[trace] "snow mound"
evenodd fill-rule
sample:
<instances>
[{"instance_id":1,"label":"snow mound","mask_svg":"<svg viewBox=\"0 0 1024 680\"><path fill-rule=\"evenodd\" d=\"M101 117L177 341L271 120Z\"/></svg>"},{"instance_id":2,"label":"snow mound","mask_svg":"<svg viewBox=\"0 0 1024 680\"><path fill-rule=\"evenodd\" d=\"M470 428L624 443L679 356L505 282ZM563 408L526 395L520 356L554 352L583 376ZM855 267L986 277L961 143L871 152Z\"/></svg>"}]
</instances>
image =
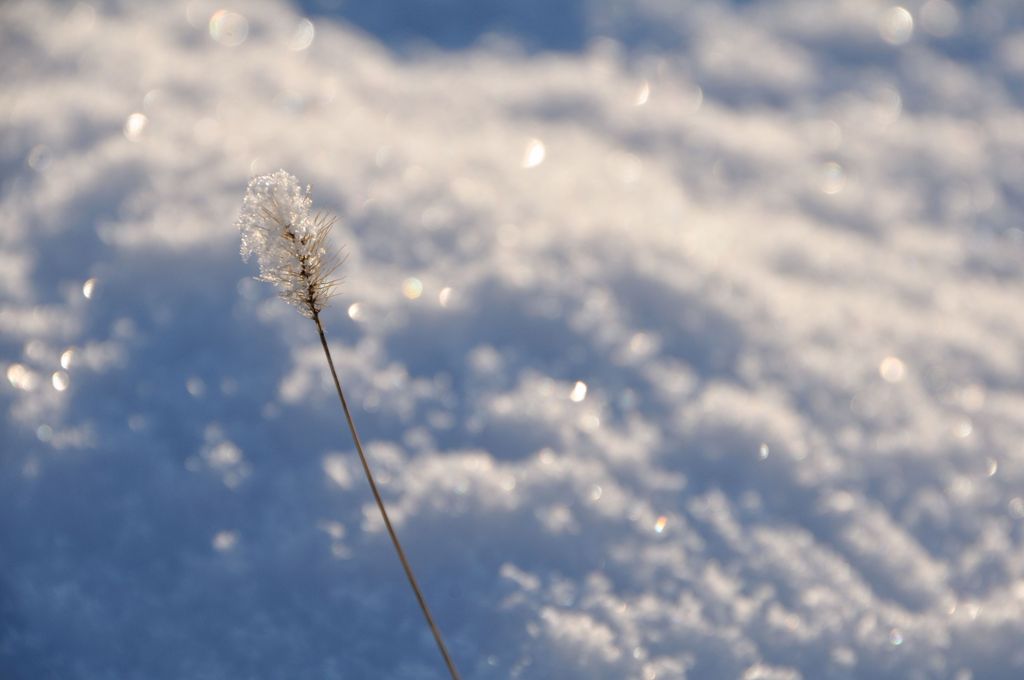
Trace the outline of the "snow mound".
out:
<instances>
[{"instance_id":1,"label":"snow mound","mask_svg":"<svg viewBox=\"0 0 1024 680\"><path fill-rule=\"evenodd\" d=\"M282 303L239 257L235 222L249 177L286 167L338 221L332 246L347 253L341 297L321 315L362 435L423 589L465 678L579 679L666 678L1019 678L1024 671L1024 276L1024 165L1024 10L1008 0L697 2L448 2L430 17L414 3L324 3L124 3L11 2L0 8L0 61L6 77L0 112L0 480L0 675L12 678L443 678L443 667L402 575L350 447L313 325Z\"/></svg>"}]
</instances>

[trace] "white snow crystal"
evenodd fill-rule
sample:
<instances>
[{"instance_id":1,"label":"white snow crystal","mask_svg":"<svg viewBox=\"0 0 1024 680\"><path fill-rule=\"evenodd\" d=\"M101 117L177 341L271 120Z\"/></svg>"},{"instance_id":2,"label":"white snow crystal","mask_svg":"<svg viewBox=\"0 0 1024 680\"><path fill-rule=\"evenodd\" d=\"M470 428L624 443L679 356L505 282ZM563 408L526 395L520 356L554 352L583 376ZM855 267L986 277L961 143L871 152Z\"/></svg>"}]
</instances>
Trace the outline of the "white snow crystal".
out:
<instances>
[{"instance_id":1,"label":"white snow crystal","mask_svg":"<svg viewBox=\"0 0 1024 680\"><path fill-rule=\"evenodd\" d=\"M335 284L329 277L339 263L324 247L334 219L322 214L309 214L312 202L309 186L302 188L295 177L283 170L252 178L248 185L241 212L236 224L241 233L241 255L246 262L255 253L260 269L259 279L277 285L281 298L294 305L306 316L311 318L321 311L330 297Z\"/></svg>"}]
</instances>

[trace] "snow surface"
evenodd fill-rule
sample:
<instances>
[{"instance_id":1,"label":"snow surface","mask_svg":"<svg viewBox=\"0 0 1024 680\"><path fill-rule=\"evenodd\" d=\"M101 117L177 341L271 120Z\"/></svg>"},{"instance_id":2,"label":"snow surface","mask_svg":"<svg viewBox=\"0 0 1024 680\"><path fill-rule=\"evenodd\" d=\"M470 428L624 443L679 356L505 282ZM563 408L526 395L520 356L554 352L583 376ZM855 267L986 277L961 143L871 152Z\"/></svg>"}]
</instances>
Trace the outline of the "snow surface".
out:
<instances>
[{"instance_id":1,"label":"snow surface","mask_svg":"<svg viewBox=\"0 0 1024 680\"><path fill-rule=\"evenodd\" d=\"M334 239L348 251L343 295L323 316L357 422L422 586L465 679L781 678L1020 678L1024 672L1024 79L1024 6L1017 0L909 0L901 7L869 0L555 1L124 3L6 2L0 9L0 403L0 676L6 679L443 678L443 666L392 552L348 439L313 327L240 261L235 221L249 176L283 167L313 186L314 203L340 217Z\"/></svg>"}]
</instances>

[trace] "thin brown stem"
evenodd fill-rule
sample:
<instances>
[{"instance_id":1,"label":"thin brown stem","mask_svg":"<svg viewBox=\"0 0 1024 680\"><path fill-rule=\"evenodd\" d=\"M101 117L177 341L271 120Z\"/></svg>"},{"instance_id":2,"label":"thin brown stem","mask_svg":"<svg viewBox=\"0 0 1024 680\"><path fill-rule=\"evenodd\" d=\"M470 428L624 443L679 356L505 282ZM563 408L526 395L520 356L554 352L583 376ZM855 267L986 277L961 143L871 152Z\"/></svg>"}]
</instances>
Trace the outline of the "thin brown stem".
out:
<instances>
[{"instance_id":1,"label":"thin brown stem","mask_svg":"<svg viewBox=\"0 0 1024 680\"><path fill-rule=\"evenodd\" d=\"M450 656L439 629L435 623L396 533L391 523L366 457L345 397L334 365L318 310L313 308L313 319L316 324L320 340L327 359L334 383L364 472L394 547L421 609L424 615L449 672L453 680L461 679Z\"/></svg>"}]
</instances>

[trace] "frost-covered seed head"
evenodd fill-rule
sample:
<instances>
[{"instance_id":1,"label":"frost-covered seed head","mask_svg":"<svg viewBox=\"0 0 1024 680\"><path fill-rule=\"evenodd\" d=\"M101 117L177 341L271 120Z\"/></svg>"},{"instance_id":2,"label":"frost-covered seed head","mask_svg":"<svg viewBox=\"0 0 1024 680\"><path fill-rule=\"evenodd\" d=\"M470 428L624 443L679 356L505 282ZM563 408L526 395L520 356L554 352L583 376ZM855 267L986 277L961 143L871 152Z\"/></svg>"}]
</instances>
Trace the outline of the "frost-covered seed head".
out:
<instances>
[{"instance_id":1,"label":"frost-covered seed head","mask_svg":"<svg viewBox=\"0 0 1024 680\"><path fill-rule=\"evenodd\" d=\"M330 278L339 263L336 257L328 253L325 244L334 219L322 214L310 215L312 201L309 187L302 188L295 177L283 170L252 178L248 186L237 225L241 233L241 255L246 262L255 254L261 271L258 279L275 284L284 300L294 305L306 316L311 318L322 310L333 293L338 281Z\"/></svg>"}]
</instances>

